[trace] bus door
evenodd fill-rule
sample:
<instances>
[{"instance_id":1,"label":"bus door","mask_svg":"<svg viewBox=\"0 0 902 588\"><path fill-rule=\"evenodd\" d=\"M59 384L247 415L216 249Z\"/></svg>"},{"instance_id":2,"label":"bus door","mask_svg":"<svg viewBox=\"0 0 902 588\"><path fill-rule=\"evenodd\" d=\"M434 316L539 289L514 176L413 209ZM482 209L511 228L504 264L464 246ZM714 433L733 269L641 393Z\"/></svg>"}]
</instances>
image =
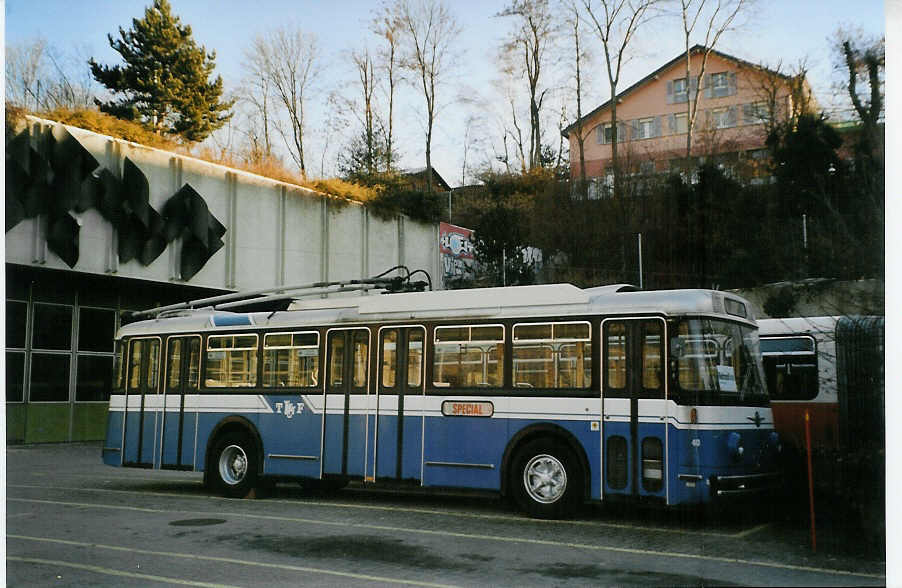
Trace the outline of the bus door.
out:
<instances>
[{"instance_id":1,"label":"bus door","mask_svg":"<svg viewBox=\"0 0 902 588\"><path fill-rule=\"evenodd\" d=\"M325 389L323 424L322 473L329 474L363 476L365 467L366 435L369 353L369 330L365 328L329 330L327 334L326 358L327 374Z\"/></svg>"},{"instance_id":2,"label":"bus door","mask_svg":"<svg viewBox=\"0 0 902 588\"><path fill-rule=\"evenodd\" d=\"M201 336L186 336L184 337L170 337L166 344L166 360L165 393L160 445L160 467L168 469L193 469L194 465L196 430L196 409L189 404L186 410L186 396L198 394Z\"/></svg>"},{"instance_id":3,"label":"bus door","mask_svg":"<svg viewBox=\"0 0 902 588\"><path fill-rule=\"evenodd\" d=\"M421 480L422 475L422 444L423 422L422 404L424 391L423 359L425 335L425 328L420 326L383 328L379 332L379 361L380 371L377 391L373 455L374 464L367 469L367 479L378 478L405 479Z\"/></svg>"},{"instance_id":4,"label":"bus door","mask_svg":"<svg viewBox=\"0 0 902 588\"><path fill-rule=\"evenodd\" d=\"M156 431L160 425L162 404L158 389L159 360L161 343L159 338L132 339L128 342L126 401L123 452L123 465L153 468Z\"/></svg>"},{"instance_id":5,"label":"bus door","mask_svg":"<svg viewBox=\"0 0 902 588\"><path fill-rule=\"evenodd\" d=\"M603 421L603 493L610 495L649 496L666 496L666 447L667 411L664 362L665 321L658 318L610 319L602 321Z\"/></svg>"}]
</instances>

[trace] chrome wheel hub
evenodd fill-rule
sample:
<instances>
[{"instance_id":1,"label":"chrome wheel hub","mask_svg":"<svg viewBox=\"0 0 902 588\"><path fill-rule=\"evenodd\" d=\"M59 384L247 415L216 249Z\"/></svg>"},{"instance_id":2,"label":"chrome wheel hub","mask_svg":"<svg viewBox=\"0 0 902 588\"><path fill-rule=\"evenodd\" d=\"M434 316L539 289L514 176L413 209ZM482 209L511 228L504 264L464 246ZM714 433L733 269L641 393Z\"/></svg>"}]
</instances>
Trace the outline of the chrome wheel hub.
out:
<instances>
[{"instance_id":1,"label":"chrome wheel hub","mask_svg":"<svg viewBox=\"0 0 902 588\"><path fill-rule=\"evenodd\" d=\"M237 445L230 445L222 451L219 461L219 472L223 481L230 485L236 485L242 482L247 473L248 460L243 448Z\"/></svg>"},{"instance_id":2,"label":"chrome wheel hub","mask_svg":"<svg viewBox=\"0 0 902 588\"><path fill-rule=\"evenodd\" d=\"M532 457L524 469L523 478L524 486L528 495L537 502L545 504L551 504L561 499L566 491L567 481L566 471L562 463L554 456L543 454Z\"/></svg>"}]
</instances>

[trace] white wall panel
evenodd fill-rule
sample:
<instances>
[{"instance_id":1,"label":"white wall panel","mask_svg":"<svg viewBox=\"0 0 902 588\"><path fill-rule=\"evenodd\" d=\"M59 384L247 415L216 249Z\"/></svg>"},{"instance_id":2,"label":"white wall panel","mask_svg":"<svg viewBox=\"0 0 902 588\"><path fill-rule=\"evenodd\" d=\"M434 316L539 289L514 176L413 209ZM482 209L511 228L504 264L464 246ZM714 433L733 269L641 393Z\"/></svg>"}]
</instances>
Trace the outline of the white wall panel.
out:
<instances>
[{"instance_id":1,"label":"white wall panel","mask_svg":"<svg viewBox=\"0 0 902 588\"><path fill-rule=\"evenodd\" d=\"M398 219L383 220L369 213L358 203L338 205L332 201L323 215L323 196L313 191L176 154L118 140L73 127L65 128L104 166L121 179L124 157L131 159L149 181L149 203L160 214L166 201L187 182L203 197L211 214L226 227L225 244L188 283L178 278L180 242L173 243L148 267L135 260L117 264L114 228L94 210L72 216L81 222L79 238L80 256L75 268L70 268L47 248L39 222L28 218L6 233L6 261L13 263L166 282L181 283L214 288L254 289L277 285L319 281L326 276L331 280L360 278L380 273L402 260L412 269L428 269L435 280L439 274L435 225L403 219L400 238ZM48 132L59 124L28 117L32 132Z\"/></svg>"}]
</instances>

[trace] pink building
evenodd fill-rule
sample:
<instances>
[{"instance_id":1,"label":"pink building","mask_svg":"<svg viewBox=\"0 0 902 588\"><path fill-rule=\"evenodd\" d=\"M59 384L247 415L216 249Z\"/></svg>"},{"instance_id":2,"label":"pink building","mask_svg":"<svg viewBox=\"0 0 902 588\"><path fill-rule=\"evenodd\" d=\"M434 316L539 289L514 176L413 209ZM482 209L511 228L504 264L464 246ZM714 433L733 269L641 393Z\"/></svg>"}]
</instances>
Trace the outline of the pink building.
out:
<instances>
[{"instance_id":1,"label":"pink building","mask_svg":"<svg viewBox=\"0 0 902 588\"><path fill-rule=\"evenodd\" d=\"M691 155L693 160L713 157L734 173L761 175L760 162L767 157L765 141L769 124L786 118L789 113L811 104L811 92L806 80L785 75L711 49L701 83L697 80L706 48L697 44L691 48L691 74L687 82L685 53L681 54L617 95L618 155L623 170L629 173L665 172L682 164L686 159L689 104L698 90L697 113L693 129ZM584 158L587 177L609 182L612 175L612 137L610 99L581 119L584 141ZM571 177L580 176L579 124L578 120L563 131L570 143Z\"/></svg>"}]
</instances>

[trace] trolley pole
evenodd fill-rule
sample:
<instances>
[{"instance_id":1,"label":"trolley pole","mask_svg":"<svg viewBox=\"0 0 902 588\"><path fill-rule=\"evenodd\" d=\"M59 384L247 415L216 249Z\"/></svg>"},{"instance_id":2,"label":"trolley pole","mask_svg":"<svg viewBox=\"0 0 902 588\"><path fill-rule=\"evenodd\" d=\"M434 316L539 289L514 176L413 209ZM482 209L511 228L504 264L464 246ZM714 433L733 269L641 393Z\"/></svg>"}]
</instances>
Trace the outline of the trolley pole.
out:
<instances>
[{"instance_id":1,"label":"trolley pole","mask_svg":"<svg viewBox=\"0 0 902 588\"><path fill-rule=\"evenodd\" d=\"M811 445L810 422L810 413L806 408L805 415L805 430L806 444L809 503L812 549L816 554L816 535L815 514L813 492L813 481L812 468Z\"/></svg>"}]
</instances>

